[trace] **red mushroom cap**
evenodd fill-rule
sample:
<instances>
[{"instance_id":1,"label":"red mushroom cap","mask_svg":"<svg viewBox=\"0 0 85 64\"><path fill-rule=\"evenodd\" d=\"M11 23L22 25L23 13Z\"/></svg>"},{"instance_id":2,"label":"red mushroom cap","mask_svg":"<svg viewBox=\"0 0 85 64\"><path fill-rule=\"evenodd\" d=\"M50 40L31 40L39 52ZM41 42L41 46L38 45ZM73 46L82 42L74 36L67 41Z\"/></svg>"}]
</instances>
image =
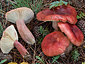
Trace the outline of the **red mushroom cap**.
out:
<instances>
[{"instance_id":1,"label":"red mushroom cap","mask_svg":"<svg viewBox=\"0 0 85 64\"><path fill-rule=\"evenodd\" d=\"M63 33L59 31L54 31L56 32L53 32L47 35L43 40L41 45L43 53L48 56L55 56L63 53L67 47L68 47L70 42L68 38L67 37L63 35Z\"/></svg>"},{"instance_id":2,"label":"red mushroom cap","mask_svg":"<svg viewBox=\"0 0 85 64\"><path fill-rule=\"evenodd\" d=\"M68 37L73 44L77 46L81 45L83 41L84 36L83 35L83 34L79 28L75 25L67 23L59 22L58 21L58 25L62 32L64 32Z\"/></svg>"},{"instance_id":3,"label":"red mushroom cap","mask_svg":"<svg viewBox=\"0 0 85 64\"><path fill-rule=\"evenodd\" d=\"M75 24L77 21L77 13L75 9L68 4L66 7L66 5L62 5L51 9L46 9L40 12L36 15L38 20L43 21L60 21L67 22L67 21L72 24Z\"/></svg>"}]
</instances>

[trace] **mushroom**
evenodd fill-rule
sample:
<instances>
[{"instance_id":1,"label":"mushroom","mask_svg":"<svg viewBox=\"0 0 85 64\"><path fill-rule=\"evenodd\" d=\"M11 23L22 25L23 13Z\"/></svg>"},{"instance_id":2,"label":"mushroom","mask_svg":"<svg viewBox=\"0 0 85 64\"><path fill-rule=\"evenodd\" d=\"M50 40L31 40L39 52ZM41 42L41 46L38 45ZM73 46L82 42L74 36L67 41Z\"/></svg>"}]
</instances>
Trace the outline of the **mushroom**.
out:
<instances>
[{"instance_id":1,"label":"mushroom","mask_svg":"<svg viewBox=\"0 0 85 64\"><path fill-rule=\"evenodd\" d=\"M5 16L7 21L9 21L13 23L16 23L19 33L24 41L29 44L34 44L35 43L35 39L33 35L30 31L26 26L25 23L28 23L33 19L34 15L33 11L30 9L26 7L22 7L20 8L14 9L8 12L7 12Z\"/></svg>"},{"instance_id":2,"label":"mushroom","mask_svg":"<svg viewBox=\"0 0 85 64\"><path fill-rule=\"evenodd\" d=\"M7 27L3 33L3 35L1 39L1 49L3 53L9 53L14 46L15 46L20 53L24 59L29 60L31 60L31 56L28 51L24 48L22 44L18 42L18 36L16 31L13 25L9 25L11 26Z\"/></svg>"},{"instance_id":3,"label":"mushroom","mask_svg":"<svg viewBox=\"0 0 85 64\"><path fill-rule=\"evenodd\" d=\"M58 22L58 25L61 31L65 33L73 44L77 46L80 46L82 44L84 37L82 32L81 31L76 25L68 23Z\"/></svg>"},{"instance_id":4,"label":"mushroom","mask_svg":"<svg viewBox=\"0 0 85 64\"><path fill-rule=\"evenodd\" d=\"M65 36L64 36L62 32L58 31L55 31L51 33L46 36L45 37L42 42L41 45L43 53L48 56L54 56L64 53L64 52L69 45L70 43L69 39Z\"/></svg>"},{"instance_id":5,"label":"mushroom","mask_svg":"<svg viewBox=\"0 0 85 64\"><path fill-rule=\"evenodd\" d=\"M77 13L75 9L76 8L74 8L68 4L67 5L63 4L62 6L60 3L60 6L56 6L51 8L51 9L48 8L42 11L41 11L36 15L38 20L43 21L54 21L52 22L52 26L57 32L58 30L58 24L56 24L60 21L64 22L68 22L72 24L75 24L77 21ZM72 45L70 42L70 46L67 48L65 53L69 53L70 51L71 49L72 51Z\"/></svg>"},{"instance_id":6,"label":"mushroom","mask_svg":"<svg viewBox=\"0 0 85 64\"><path fill-rule=\"evenodd\" d=\"M38 20L43 21L53 21L52 24L53 28L56 30L58 30L57 22L60 21L64 22L68 22L72 24L75 24L77 21L77 16L76 18L77 14L77 13L75 9L68 4L66 5L62 4L64 5L62 5L55 7L54 7L50 9L49 8L42 11L41 11L36 15Z\"/></svg>"}]
</instances>

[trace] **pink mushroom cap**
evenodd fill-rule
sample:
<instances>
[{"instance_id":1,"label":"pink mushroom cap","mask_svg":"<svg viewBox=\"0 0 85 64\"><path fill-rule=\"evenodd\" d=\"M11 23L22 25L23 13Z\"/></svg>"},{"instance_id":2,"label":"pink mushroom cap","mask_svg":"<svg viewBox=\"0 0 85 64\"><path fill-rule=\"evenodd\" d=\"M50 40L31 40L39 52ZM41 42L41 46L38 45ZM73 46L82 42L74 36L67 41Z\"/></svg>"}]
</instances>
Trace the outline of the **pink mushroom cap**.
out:
<instances>
[{"instance_id":1,"label":"pink mushroom cap","mask_svg":"<svg viewBox=\"0 0 85 64\"><path fill-rule=\"evenodd\" d=\"M83 33L81 31L76 25L67 23L59 22L58 21L58 25L62 32L64 32L70 40L74 45L79 46L82 44L84 37Z\"/></svg>"},{"instance_id":2,"label":"pink mushroom cap","mask_svg":"<svg viewBox=\"0 0 85 64\"><path fill-rule=\"evenodd\" d=\"M36 15L38 20L43 21L58 21L67 22L67 21L72 24L75 24L77 21L77 13L75 9L71 6L70 6L68 3L66 7L66 5L62 5L57 7L55 7L51 9L49 9L49 8L42 11L41 11Z\"/></svg>"},{"instance_id":3,"label":"pink mushroom cap","mask_svg":"<svg viewBox=\"0 0 85 64\"><path fill-rule=\"evenodd\" d=\"M63 33L59 31L54 31L56 32L53 32L49 34L46 36L45 37L43 40L41 45L43 53L47 56L55 56L63 53L67 47L68 47L70 43L69 39L65 36L64 35Z\"/></svg>"}]
</instances>

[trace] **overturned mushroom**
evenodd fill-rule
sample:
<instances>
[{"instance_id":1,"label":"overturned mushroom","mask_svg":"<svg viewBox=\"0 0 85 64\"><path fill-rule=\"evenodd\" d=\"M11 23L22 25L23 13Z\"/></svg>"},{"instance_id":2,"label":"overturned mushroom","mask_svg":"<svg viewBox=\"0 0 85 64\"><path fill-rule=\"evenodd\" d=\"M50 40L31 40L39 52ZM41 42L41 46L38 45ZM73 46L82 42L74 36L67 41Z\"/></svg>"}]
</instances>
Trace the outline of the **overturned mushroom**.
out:
<instances>
[{"instance_id":1,"label":"overturned mushroom","mask_svg":"<svg viewBox=\"0 0 85 64\"><path fill-rule=\"evenodd\" d=\"M16 23L19 33L20 34L22 38L26 43L33 44L35 43L35 39L33 35L30 31L26 26L25 23L28 23L33 19L34 15L33 11L30 9L25 7L21 7L21 8L14 9L6 13L5 17L7 18L5 19L13 23Z\"/></svg>"},{"instance_id":2,"label":"overturned mushroom","mask_svg":"<svg viewBox=\"0 0 85 64\"><path fill-rule=\"evenodd\" d=\"M43 40L41 45L43 53L48 56L54 56L64 53L64 52L69 45L70 41L69 40L66 36L64 36L62 32L58 31L54 31L56 32L53 32L49 34L46 36L45 37Z\"/></svg>"},{"instance_id":3,"label":"overturned mushroom","mask_svg":"<svg viewBox=\"0 0 85 64\"><path fill-rule=\"evenodd\" d=\"M7 27L5 31L4 30L3 35L1 39L1 49L3 53L9 53L14 46L15 46L20 53L24 59L28 60L32 60L31 57L31 56L28 51L24 48L22 44L18 42L18 36L16 31L13 25L12 25L8 27Z\"/></svg>"},{"instance_id":4,"label":"overturned mushroom","mask_svg":"<svg viewBox=\"0 0 85 64\"><path fill-rule=\"evenodd\" d=\"M77 14L77 13L75 9L68 4L66 5L62 5L55 7L54 7L50 9L49 8L42 11L41 11L36 15L38 20L43 21L53 21L52 25L55 30L58 30L57 22L60 21L64 22L68 22L72 24L75 24L77 21L77 16L76 18Z\"/></svg>"},{"instance_id":5,"label":"overturned mushroom","mask_svg":"<svg viewBox=\"0 0 85 64\"><path fill-rule=\"evenodd\" d=\"M74 45L79 46L82 44L84 37L82 32L81 31L76 25L68 23L58 22L58 25L62 32L63 32L67 35L70 40Z\"/></svg>"}]
</instances>

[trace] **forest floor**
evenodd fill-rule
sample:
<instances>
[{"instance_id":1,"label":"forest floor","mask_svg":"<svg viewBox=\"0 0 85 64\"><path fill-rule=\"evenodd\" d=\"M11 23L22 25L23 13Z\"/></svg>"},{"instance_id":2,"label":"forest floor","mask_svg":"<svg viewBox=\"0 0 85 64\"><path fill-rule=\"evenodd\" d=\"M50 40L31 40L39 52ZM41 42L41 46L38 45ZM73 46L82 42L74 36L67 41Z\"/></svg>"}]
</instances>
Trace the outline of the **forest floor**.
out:
<instances>
[{"instance_id":1,"label":"forest floor","mask_svg":"<svg viewBox=\"0 0 85 64\"><path fill-rule=\"evenodd\" d=\"M42 36L43 35L39 32L38 28L39 29L41 25L45 30L47 28L49 32L50 33L54 31L54 29L52 27L52 22L47 22L39 21L36 19L36 15L35 13L35 18L29 23L25 25L30 29L30 30L33 34L35 36L36 42L34 45L30 45L24 42L21 37L22 36L18 35L19 39L19 41L27 50L32 56L33 61L32 59L32 61L28 61L24 60L16 48L14 47L9 53L6 57L4 56L1 50L0 51L0 61L6 59L8 59L8 61L3 64L6 64L11 61L13 62L17 62L19 64L22 62L28 62L30 64L83 64L84 61L85 63L85 32L83 32L84 36L84 41L83 41L84 43L80 46L78 47L74 45L73 46L72 50L67 54L65 54L65 57L60 56L58 59L56 59L53 57L49 57L45 55L44 54L42 51L41 47L41 43L40 42L42 41L39 41ZM0 21L4 31L8 26L12 25L16 26L15 27L17 31L16 25L17 24L15 24L8 22L7 21L5 18L5 16L6 12L12 10L13 8L13 7L9 2L12 0L8 1L9 0L5 1L7 0L1 0L0 3L1 6L0 7L1 7L0 12ZM70 0L72 1L68 0L63 0L69 2L71 6L75 8L77 12L77 15L80 15L82 11L84 15L85 13L85 0ZM57 1L55 0L43 0L41 8L41 10L48 8L50 5L48 5L52 2ZM85 15L83 19L82 17L78 19L78 22L82 20L83 22L84 20L84 26L85 28ZM79 55L75 60L74 62L74 58L71 57L74 55L74 57L78 55L79 53ZM75 52L76 50L76 53L75 54L71 53L74 51ZM40 57L40 59L38 58L36 58L36 56ZM53 62L53 59L57 61ZM1 37L3 35L1 34L0 34ZM14 2L14 1L15 0L11 1ZM82 30L80 27L81 31L82 31ZM36 1L38 0L34 0ZM85 31L84 29L83 30Z\"/></svg>"}]
</instances>

